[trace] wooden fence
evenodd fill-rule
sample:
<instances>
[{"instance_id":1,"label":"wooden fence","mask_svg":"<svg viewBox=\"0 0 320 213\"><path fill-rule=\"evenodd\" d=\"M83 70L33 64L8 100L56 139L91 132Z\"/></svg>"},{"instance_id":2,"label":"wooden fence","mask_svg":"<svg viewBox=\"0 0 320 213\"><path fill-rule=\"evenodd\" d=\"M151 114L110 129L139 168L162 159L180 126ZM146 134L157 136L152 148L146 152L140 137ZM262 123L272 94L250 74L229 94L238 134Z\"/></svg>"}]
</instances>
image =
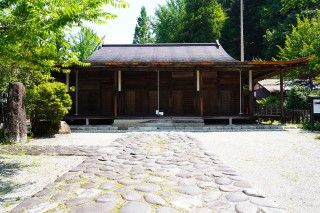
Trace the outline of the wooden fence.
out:
<instances>
[{"instance_id":1,"label":"wooden fence","mask_svg":"<svg viewBox=\"0 0 320 213\"><path fill-rule=\"evenodd\" d=\"M310 112L309 110L291 109L285 109L284 114L284 118L287 123L294 123L298 124L304 122L302 121L310 120ZM259 118L274 119L281 119L281 109L278 107L264 107L258 106L256 107L255 116Z\"/></svg>"}]
</instances>

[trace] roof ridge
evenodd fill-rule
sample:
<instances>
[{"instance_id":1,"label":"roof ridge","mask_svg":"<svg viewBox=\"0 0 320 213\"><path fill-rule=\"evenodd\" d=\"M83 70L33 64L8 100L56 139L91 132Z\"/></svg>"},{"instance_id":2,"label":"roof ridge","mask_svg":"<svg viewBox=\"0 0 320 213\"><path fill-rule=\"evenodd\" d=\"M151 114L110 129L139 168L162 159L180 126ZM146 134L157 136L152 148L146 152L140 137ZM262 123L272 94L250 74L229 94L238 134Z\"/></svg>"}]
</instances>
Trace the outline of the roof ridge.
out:
<instances>
[{"instance_id":1,"label":"roof ridge","mask_svg":"<svg viewBox=\"0 0 320 213\"><path fill-rule=\"evenodd\" d=\"M216 43L157 43L155 44L103 44L102 47L150 47L173 46L214 46L219 47L220 45Z\"/></svg>"}]
</instances>

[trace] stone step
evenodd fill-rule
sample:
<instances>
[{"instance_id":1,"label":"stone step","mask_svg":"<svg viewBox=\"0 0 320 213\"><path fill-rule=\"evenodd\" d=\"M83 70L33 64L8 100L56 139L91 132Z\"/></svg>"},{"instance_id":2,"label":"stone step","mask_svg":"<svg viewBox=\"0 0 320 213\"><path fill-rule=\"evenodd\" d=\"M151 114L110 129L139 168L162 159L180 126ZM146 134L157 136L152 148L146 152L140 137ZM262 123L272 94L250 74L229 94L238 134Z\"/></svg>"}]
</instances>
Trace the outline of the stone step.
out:
<instances>
[{"instance_id":1,"label":"stone step","mask_svg":"<svg viewBox=\"0 0 320 213\"><path fill-rule=\"evenodd\" d=\"M207 125L200 127L167 127L151 127L147 126L139 127L127 127L105 126L71 126L72 133L73 132L96 133L124 132L146 132L163 131L167 131L190 132L207 132L238 131L283 131L285 130L283 126L261 125Z\"/></svg>"},{"instance_id":2,"label":"stone step","mask_svg":"<svg viewBox=\"0 0 320 213\"><path fill-rule=\"evenodd\" d=\"M164 118L160 119L118 119L114 120L114 122L113 126L122 128L129 127L127 128L134 127L184 127L203 127L204 125L204 120L201 118Z\"/></svg>"}]
</instances>

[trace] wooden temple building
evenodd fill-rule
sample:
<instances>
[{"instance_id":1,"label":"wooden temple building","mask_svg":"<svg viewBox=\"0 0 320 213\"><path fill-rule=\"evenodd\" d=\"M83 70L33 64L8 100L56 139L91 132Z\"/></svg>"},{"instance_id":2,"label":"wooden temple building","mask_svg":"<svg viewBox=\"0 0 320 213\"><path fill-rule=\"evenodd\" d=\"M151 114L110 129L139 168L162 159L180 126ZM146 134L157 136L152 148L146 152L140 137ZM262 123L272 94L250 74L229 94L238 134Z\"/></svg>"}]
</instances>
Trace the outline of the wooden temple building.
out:
<instances>
[{"instance_id":1,"label":"wooden temple building","mask_svg":"<svg viewBox=\"0 0 320 213\"><path fill-rule=\"evenodd\" d=\"M69 85L74 87L75 91L70 93L73 99L73 106L68 118L73 119L103 119L136 118L183 117L196 117L207 119L254 118L254 105L253 88L257 81L275 76L280 76L282 96L283 101L283 72L306 63L308 59L301 59L289 61L257 62L259 61L241 62L236 60L226 53L222 46L218 43L210 43L208 44L159 44L137 45L104 45L95 51L88 61L92 65L88 67L73 67L71 73L62 79Z\"/></svg>"}]
</instances>

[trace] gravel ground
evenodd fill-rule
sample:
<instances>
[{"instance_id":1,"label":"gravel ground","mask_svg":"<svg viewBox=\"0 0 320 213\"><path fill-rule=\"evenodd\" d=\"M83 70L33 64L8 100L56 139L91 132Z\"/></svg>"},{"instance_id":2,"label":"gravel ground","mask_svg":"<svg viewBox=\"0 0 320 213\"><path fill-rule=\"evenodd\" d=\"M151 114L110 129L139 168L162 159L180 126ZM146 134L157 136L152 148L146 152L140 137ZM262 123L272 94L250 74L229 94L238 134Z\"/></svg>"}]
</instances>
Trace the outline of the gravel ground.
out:
<instances>
[{"instance_id":1,"label":"gravel ground","mask_svg":"<svg viewBox=\"0 0 320 213\"><path fill-rule=\"evenodd\" d=\"M223 160L243 174L246 177L256 186L262 189L282 206L286 207L291 212L320 212L320 171L320 141L316 140L314 134L300 132L297 130L289 130L291 131L275 132L226 132L204 133L191 133L189 134L198 139L206 149L216 153Z\"/></svg>"},{"instance_id":2,"label":"gravel ground","mask_svg":"<svg viewBox=\"0 0 320 213\"><path fill-rule=\"evenodd\" d=\"M60 176L82 162L84 158L82 157L66 157L40 156L18 155L0 155L0 212L8 212L26 198L36 193L41 190L47 185L55 181Z\"/></svg>"},{"instance_id":3,"label":"gravel ground","mask_svg":"<svg viewBox=\"0 0 320 213\"><path fill-rule=\"evenodd\" d=\"M61 135L56 135L56 137L47 139L36 139L31 141L28 145L43 145L48 146L46 145L55 146L107 146L113 141L123 135L122 133L71 133L73 134Z\"/></svg>"}]
</instances>

